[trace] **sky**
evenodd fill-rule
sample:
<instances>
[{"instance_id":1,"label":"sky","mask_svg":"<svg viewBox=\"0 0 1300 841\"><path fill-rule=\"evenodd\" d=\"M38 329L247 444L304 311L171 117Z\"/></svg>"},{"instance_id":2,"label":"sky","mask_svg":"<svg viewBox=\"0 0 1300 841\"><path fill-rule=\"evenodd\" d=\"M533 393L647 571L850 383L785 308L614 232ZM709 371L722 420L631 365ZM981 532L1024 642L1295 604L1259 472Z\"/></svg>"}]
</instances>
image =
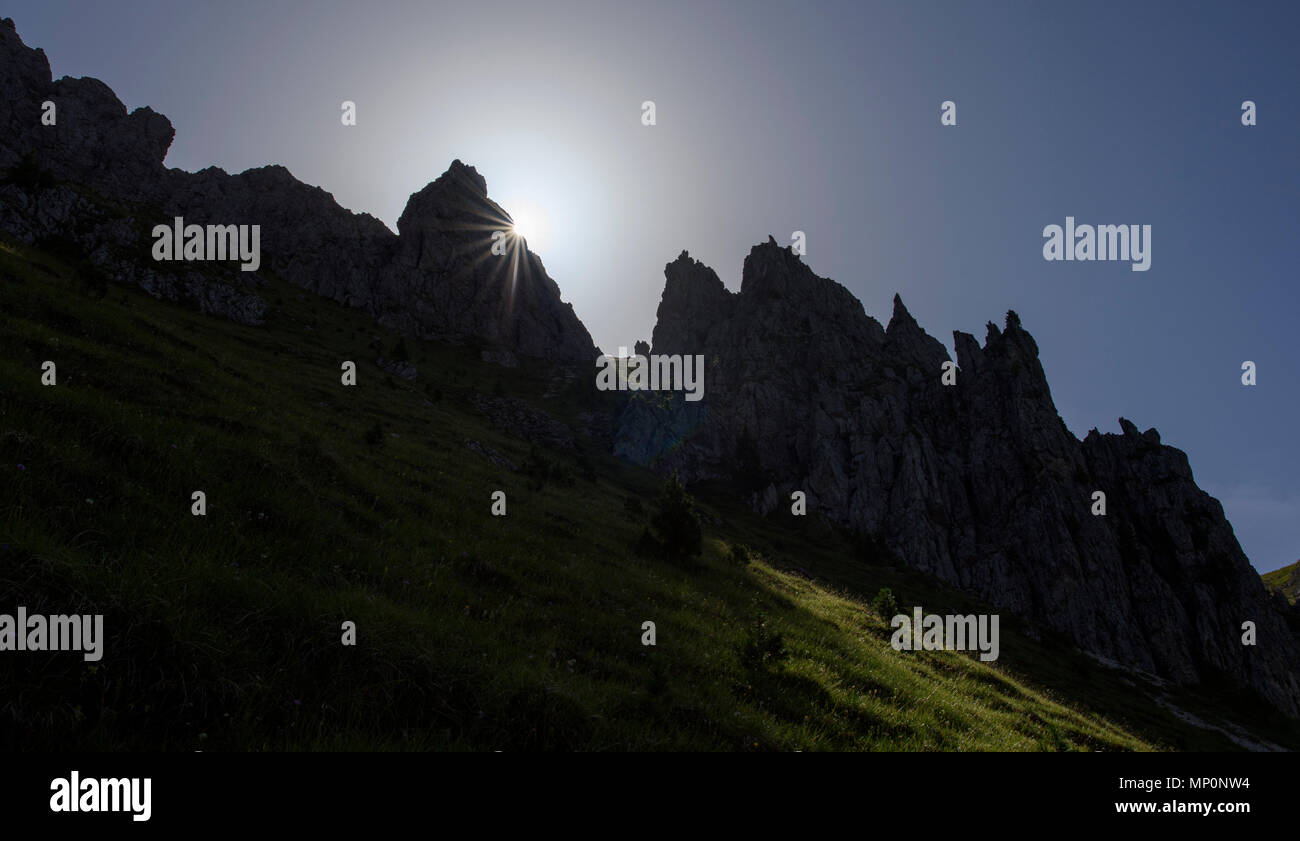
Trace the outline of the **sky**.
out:
<instances>
[{"instance_id":1,"label":"sky","mask_svg":"<svg viewBox=\"0 0 1300 841\"><path fill-rule=\"evenodd\" d=\"M922 327L952 349L953 329L976 334L1014 308L1037 341L1058 410L1073 433L1118 432L1121 415L1188 453L1198 484L1221 501L1244 549L1258 570L1268 571L1300 559L1299 357L1295 349L1300 213L1300 51L1294 47L1300 4L1156 2L648 2L262 2L119 3L10 0L5 7L26 44L45 49L55 76L93 76L107 82L130 109L147 105L168 116L178 132L165 163L191 171L215 164L231 172L274 163L393 228L408 198L459 158L486 177L490 196L530 226L529 242L601 348L610 352L651 336L666 264L686 249L738 291L744 258L755 243L804 231L810 268L845 285L884 324L897 291ZM1079 224L1151 224L1151 267L1135 273L1127 262L1047 262L1042 229L1069 216ZM1244 100L1256 102L1256 126L1241 125ZM956 104L956 126L939 122L944 101ZM1255 362L1258 384L1243 386L1241 365ZM343 101L356 103L356 126L340 121ZM641 122L646 100L655 103L655 125Z\"/></svg>"}]
</instances>

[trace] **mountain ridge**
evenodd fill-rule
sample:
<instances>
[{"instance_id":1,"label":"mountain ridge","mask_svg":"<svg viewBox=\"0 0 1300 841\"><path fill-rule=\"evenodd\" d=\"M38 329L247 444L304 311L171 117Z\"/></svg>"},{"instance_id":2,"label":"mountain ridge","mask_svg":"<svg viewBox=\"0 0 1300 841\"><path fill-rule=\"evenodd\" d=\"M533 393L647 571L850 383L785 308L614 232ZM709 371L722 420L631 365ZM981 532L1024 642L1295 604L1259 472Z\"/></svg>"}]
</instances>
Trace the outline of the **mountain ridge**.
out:
<instances>
[{"instance_id":1,"label":"mountain ridge","mask_svg":"<svg viewBox=\"0 0 1300 841\"><path fill-rule=\"evenodd\" d=\"M410 196L395 234L373 215L343 209L326 190L299 182L284 166L268 165L232 175L212 166L194 173L164 167L163 160L176 133L169 120L146 106L129 112L107 85L93 78L53 80L44 51L24 46L11 19L0 20L0 86L10 93L0 105L0 170L23 171L25 184L6 183L0 196L0 226L25 243L66 238L86 252L93 267L171 300L189 300L205 311L253 324L266 313L256 277L223 274L218 267L151 265L146 258L147 230L176 216L214 224L259 223L266 267L296 285L373 314L379 321L414 337L486 344L494 348L571 365L590 364L598 352L588 332L536 256L510 232L510 216L488 197L484 178L457 159L443 175ZM117 213L106 213L69 184L91 189L117 206ZM492 253L495 231L505 232L509 245L502 257ZM56 104L54 125L42 125L42 102Z\"/></svg>"},{"instance_id":2,"label":"mountain ridge","mask_svg":"<svg viewBox=\"0 0 1300 841\"><path fill-rule=\"evenodd\" d=\"M1068 430L1055 408L1035 340L1010 310L1001 329L989 322L983 346L971 334L955 330L956 380L950 387L940 381L949 351L919 326L897 294L889 323L883 330L843 286L814 274L793 252L770 238L746 257L740 293L720 294L713 270L684 256L668 264L651 353L701 353L710 361L703 401L630 399L620 417L616 453L687 482L733 478L744 450L764 479L749 489L754 509L771 514L796 490L806 493L808 509L860 534L912 566L1009 610L1021 612L1072 638L1083 651L1185 685L1219 681L1250 688L1293 717L1300 708L1300 656L1284 607L1266 591L1236 540L1219 503L1196 486L1186 454L1121 417L1119 435L1092 430L1081 440ZM1259 645L1241 645L1245 621L1255 622ZM1106 494L1106 515L1092 514L1096 491Z\"/></svg>"}]
</instances>

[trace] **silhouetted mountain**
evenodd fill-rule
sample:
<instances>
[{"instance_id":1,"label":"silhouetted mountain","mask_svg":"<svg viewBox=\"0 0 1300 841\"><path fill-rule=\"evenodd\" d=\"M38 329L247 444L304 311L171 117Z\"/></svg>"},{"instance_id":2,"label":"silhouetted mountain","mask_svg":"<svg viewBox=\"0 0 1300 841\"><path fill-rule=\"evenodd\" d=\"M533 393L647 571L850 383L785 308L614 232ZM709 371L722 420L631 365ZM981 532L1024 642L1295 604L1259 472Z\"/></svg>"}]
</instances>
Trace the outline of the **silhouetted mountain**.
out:
<instances>
[{"instance_id":1,"label":"silhouetted mountain","mask_svg":"<svg viewBox=\"0 0 1300 841\"><path fill-rule=\"evenodd\" d=\"M771 513L797 490L807 493L809 510L862 536L864 545L1061 632L1094 655L1183 684L1219 682L1249 688L1292 717L1300 713L1300 651L1278 598L1270 596L1242 552L1218 502L1197 488L1185 455L1121 418L1122 435L1091 433L1081 443L1058 418L1033 338L1008 311L1003 330L990 323L982 347L971 334L955 333L959 369L952 387L940 382L948 351L920 328L897 296L887 329L869 316L846 288L813 274L791 251L770 240L750 251L740 293L729 293L713 272L684 253L669 265L651 352L706 357L704 400L628 399L619 421L615 453L685 480L740 479L755 510ZM373 316L383 325L412 337L485 346L486 358L508 361L513 353L588 367L598 353L588 333L535 256L515 241L505 257L491 254L492 233L511 224L474 169L459 162L411 197L394 233L372 216L348 212L325 191L299 182L283 167L271 166L230 175L214 167L192 174L162 166L174 134L169 120L145 107L129 113L109 88L95 79L52 79L44 53L25 47L8 19L0 25L0 231L83 264L80 270L249 325L264 321L266 278L231 264L160 262L151 258L152 227L182 216L188 224L261 225L261 270ZM1242 622L1255 622L1258 645L1242 645ZM57 105L57 124L42 125L42 102ZM1095 491L1106 493L1106 515L1091 514Z\"/></svg>"},{"instance_id":2,"label":"silhouetted mountain","mask_svg":"<svg viewBox=\"0 0 1300 841\"><path fill-rule=\"evenodd\" d=\"M954 386L940 382L948 351L920 328L896 295L890 324L884 330L840 284L817 276L791 251L770 241L750 250L739 294L728 293L713 271L683 254L669 265L653 338L653 354L703 354L707 362L703 401L632 399L621 416L616 453L688 481L735 478L741 450L758 462L747 470L754 508L769 513L803 490L810 509L886 547L903 562L1069 635L1084 651L1183 684L1224 680L1254 691L1293 716L1300 710L1300 647L1236 540L1220 504L1197 487L1185 454L1121 418L1122 435L1092 432L1081 442L1069 432L1056 411L1033 338L1010 311L1002 330L990 322L983 347L968 333L953 334L959 365ZM1243 621L1257 625L1258 645L1242 645ZM1106 515L1092 515L1094 491L1106 494Z\"/></svg>"},{"instance_id":3,"label":"silhouetted mountain","mask_svg":"<svg viewBox=\"0 0 1300 841\"><path fill-rule=\"evenodd\" d=\"M0 82L6 94L0 105L0 170L11 174L0 190L0 227L27 243L64 242L87 254L91 266L115 279L137 284L159 298L190 301L201 309L244 323L259 323L265 311L255 273L197 264L155 262L150 256L152 227L180 216L188 223L261 225L262 266L303 288L369 312L384 324L416 337L482 344L529 356L586 365L597 355L589 334L536 257L511 237L505 256L492 255L493 231L510 232L510 216L488 198L484 179L457 159L443 175L412 196L394 234L374 217L343 210L326 191L300 183L282 166L269 166L232 175L213 167L193 174L162 166L175 132L167 118L144 107L129 114L110 88L96 79L52 79L45 53L23 45L11 20L0 21ZM56 124L42 125L42 102L55 103Z\"/></svg>"}]
</instances>

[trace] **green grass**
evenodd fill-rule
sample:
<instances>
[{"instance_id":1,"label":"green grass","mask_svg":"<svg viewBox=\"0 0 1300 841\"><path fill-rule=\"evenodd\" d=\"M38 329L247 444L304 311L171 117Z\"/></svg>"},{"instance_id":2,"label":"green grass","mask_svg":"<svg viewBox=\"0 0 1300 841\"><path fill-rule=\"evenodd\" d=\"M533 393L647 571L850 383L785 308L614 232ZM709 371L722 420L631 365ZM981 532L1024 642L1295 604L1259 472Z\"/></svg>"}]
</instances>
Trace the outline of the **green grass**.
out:
<instances>
[{"instance_id":1,"label":"green grass","mask_svg":"<svg viewBox=\"0 0 1300 841\"><path fill-rule=\"evenodd\" d=\"M1266 586L1283 594L1291 604L1295 604L1300 595L1300 561L1265 574L1261 576Z\"/></svg>"},{"instance_id":2,"label":"green grass","mask_svg":"<svg viewBox=\"0 0 1300 841\"><path fill-rule=\"evenodd\" d=\"M245 327L194 313L111 283L104 293L49 253L7 244L0 251L0 612L105 614L106 655L97 665L68 653L0 653L0 744L10 749L53 749L1108 750L1233 747L1224 737L1181 724L1126 681L1047 636L1033 641L1004 614L1001 659L995 666L957 652L894 652L885 623L867 606L879 587L891 586L902 604L977 609L980 604L882 560L865 564L835 531L809 518L759 519L740 508L724 486L695 488L707 516L703 557L680 565L641 557L632 549L647 519L629 512L626 499L641 498L647 514L661 481L583 441L595 481L572 453L542 452L573 476L539 486L465 447L471 440L523 465L530 443L493 427L470 403L475 392L519 397L563 420L610 404L586 382L560 388L544 366L507 369L482 363L473 349L406 341L421 377L409 383L376 369L373 340L390 349L397 339L363 315L271 278L265 327ZM745 665L745 645L763 634L780 634L789 656L777 664ZM744 569L728 559L737 541L754 546L760 560ZM358 386L340 385L341 361L357 362ZM40 385L41 362L57 362L58 386ZM491 516L491 493L507 492L508 516ZM345 619L357 624L358 646L339 644ZM207 516L189 513L194 490L206 492ZM657 646L640 644L644 620L657 624Z\"/></svg>"}]
</instances>

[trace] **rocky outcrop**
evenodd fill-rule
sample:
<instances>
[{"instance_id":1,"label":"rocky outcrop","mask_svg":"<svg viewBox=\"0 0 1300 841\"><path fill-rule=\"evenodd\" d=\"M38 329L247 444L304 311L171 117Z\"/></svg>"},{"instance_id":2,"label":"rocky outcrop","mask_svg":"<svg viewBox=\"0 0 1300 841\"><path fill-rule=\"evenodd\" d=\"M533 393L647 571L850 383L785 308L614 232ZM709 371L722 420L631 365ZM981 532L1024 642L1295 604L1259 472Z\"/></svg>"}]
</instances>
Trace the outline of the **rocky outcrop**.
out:
<instances>
[{"instance_id":1,"label":"rocky outcrop","mask_svg":"<svg viewBox=\"0 0 1300 841\"><path fill-rule=\"evenodd\" d=\"M477 339L506 350L533 357L562 359L589 365L595 360L596 348L571 305L561 303L560 290L546 272L540 259L518 241L508 237L505 256L491 256L494 231L510 231L510 216L487 196L486 182L475 169L456 160L442 176L411 196L397 223L400 237L394 263L406 278L422 278L419 287L399 285L385 292L409 320L410 329L456 341ZM387 319L401 328L402 318L390 312Z\"/></svg>"},{"instance_id":2,"label":"rocky outcrop","mask_svg":"<svg viewBox=\"0 0 1300 841\"><path fill-rule=\"evenodd\" d=\"M740 294L728 293L713 272L684 254L666 267L666 285L653 338L654 354L703 354L707 361L703 401L634 395L621 416L614 450L626 458L693 480L716 478L734 480L758 510L770 510L796 490L805 491L810 509L885 546L908 564L1068 635L1085 651L1183 684L1225 681L1250 688L1290 715L1300 714L1300 656L1295 639L1240 548L1219 504L1196 486L1185 455L1121 419L1122 435L1090 433L1082 443L1069 432L1056 411L1033 338L1010 311L1001 330L990 322L983 346L970 334L955 333L956 383L946 387L941 378L948 351L920 328L897 295L884 330L844 287L813 274L792 252L769 239L746 258ZM1258 646L1241 645L1244 621L1257 623ZM1092 515L1093 491L1106 493L1106 516Z\"/></svg>"},{"instance_id":3,"label":"rocky outcrop","mask_svg":"<svg viewBox=\"0 0 1300 841\"><path fill-rule=\"evenodd\" d=\"M343 210L325 190L300 183L285 167L268 166L233 175L212 167L193 174L163 166L175 132L167 118L145 107L129 113L110 88L96 79L53 79L44 52L26 47L7 18L0 26L0 229L26 243L56 243L62 252L75 251L110 278L135 284L160 297L183 301L245 323L259 323L266 306L258 294L258 272L241 272L235 264L155 263L150 256L152 226L180 216L188 223L260 225L261 266L299 286L374 315L380 322L417 338L480 344L494 351L588 366L598 353L590 336L537 257L510 235L510 216L488 198L484 179L457 159L441 177L412 196L394 233L375 217ZM506 255L492 255L493 231L507 232ZM55 124L42 125L42 102L55 104Z\"/></svg>"}]
</instances>

